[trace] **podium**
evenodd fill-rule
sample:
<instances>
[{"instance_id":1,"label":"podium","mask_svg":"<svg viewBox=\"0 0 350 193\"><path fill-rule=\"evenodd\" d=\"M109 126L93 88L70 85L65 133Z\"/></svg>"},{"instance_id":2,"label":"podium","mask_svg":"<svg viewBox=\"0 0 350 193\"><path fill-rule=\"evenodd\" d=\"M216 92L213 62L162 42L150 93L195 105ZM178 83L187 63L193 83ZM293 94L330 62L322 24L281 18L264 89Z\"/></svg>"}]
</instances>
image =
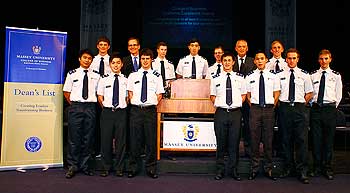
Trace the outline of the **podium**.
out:
<instances>
[{"instance_id":1,"label":"podium","mask_svg":"<svg viewBox=\"0 0 350 193\"><path fill-rule=\"evenodd\" d=\"M161 142L163 138L162 126L164 125L164 114L181 114L185 113L202 114L215 114L215 108L213 104L210 99L210 79L179 79L171 82L171 92L170 99L162 99L157 107L157 159L160 160L160 150L175 151L216 151L212 149L200 148L167 148L161 147Z\"/></svg>"}]
</instances>

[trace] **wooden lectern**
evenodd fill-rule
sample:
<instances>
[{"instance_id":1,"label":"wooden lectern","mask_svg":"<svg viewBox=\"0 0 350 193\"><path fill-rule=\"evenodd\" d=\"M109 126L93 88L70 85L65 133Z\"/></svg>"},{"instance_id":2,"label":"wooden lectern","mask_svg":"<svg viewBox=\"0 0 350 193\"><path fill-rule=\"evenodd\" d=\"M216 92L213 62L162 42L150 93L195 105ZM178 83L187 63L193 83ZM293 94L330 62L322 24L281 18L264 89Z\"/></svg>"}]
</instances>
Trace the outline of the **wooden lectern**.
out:
<instances>
[{"instance_id":1,"label":"wooden lectern","mask_svg":"<svg viewBox=\"0 0 350 193\"><path fill-rule=\"evenodd\" d=\"M215 114L215 108L210 100L210 79L179 79L171 82L171 95L170 99L162 99L157 107L157 159L160 160L160 150L166 150L161 147L161 126L163 122L162 117L162 113L190 113L211 114ZM184 149L185 152L189 150ZM167 149L167 150L171 151L171 149Z\"/></svg>"}]
</instances>

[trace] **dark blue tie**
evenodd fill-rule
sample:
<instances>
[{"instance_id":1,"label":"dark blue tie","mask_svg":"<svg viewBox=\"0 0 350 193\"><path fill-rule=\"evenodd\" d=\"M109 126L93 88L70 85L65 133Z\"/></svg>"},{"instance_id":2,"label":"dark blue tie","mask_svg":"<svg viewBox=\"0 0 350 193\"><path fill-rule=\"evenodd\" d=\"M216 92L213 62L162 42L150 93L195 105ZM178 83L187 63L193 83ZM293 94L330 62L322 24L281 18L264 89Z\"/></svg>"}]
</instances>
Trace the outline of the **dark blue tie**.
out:
<instances>
[{"instance_id":1,"label":"dark blue tie","mask_svg":"<svg viewBox=\"0 0 350 193\"><path fill-rule=\"evenodd\" d=\"M87 74L88 70L84 70L85 74L83 80L82 96L84 100L85 98L85 101L88 97L88 78Z\"/></svg>"},{"instance_id":2,"label":"dark blue tie","mask_svg":"<svg viewBox=\"0 0 350 193\"><path fill-rule=\"evenodd\" d=\"M134 57L134 61L133 64L134 68L134 72L138 71L138 66L139 68L137 61L137 57Z\"/></svg>"},{"instance_id":3,"label":"dark blue tie","mask_svg":"<svg viewBox=\"0 0 350 193\"><path fill-rule=\"evenodd\" d=\"M289 95L288 99L290 102L294 102L295 98L295 82L294 71L293 69L289 70L291 71L290 77L289 88Z\"/></svg>"},{"instance_id":4,"label":"dark blue tie","mask_svg":"<svg viewBox=\"0 0 350 193\"><path fill-rule=\"evenodd\" d=\"M279 64L279 60L276 60L275 67L275 72L279 72L280 70Z\"/></svg>"},{"instance_id":5,"label":"dark blue tie","mask_svg":"<svg viewBox=\"0 0 350 193\"><path fill-rule=\"evenodd\" d=\"M165 85L166 78L165 80L165 70L164 61L160 61L161 65L161 74L163 81L163 85L165 88L166 83Z\"/></svg>"},{"instance_id":6,"label":"dark blue tie","mask_svg":"<svg viewBox=\"0 0 350 193\"><path fill-rule=\"evenodd\" d=\"M320 82L319 90L318 94L317 103L321 105L322 104L323 104L324 93L325 89L325 75L326 71L322 71L322 74Z\"/></svg>"},{"instance_id":7,"label":"dark blue tie","mask_svg":"<svg viewBox=\"0 0 350 193\"><path fill-rule=\"evenodd\" d=\"M240 66L239 67L239 72L242 73L242 71L244 63L244 59L242 58L240 58L241 62Z\"/></svg>"},{"instance_id":8,"label":"dark blue tie","mask_svg":"<svg viewBox=\"0 0 350 193\"><path fill-rule=\"evenodd\" d=\"M221 64L219 64L218 63L217 68L218 66L217 71L216 73L217 75L221 73Z\"/></svg>"},{"instance_id":9,"label":"dark blue tie","mask_svg":"<svg viewBox=\"0 0 350 193\"><path fill-rule=\"evenodd\" d=\"M119 105L119 84L118 75L116 74L114 75L115 77L113 89L113 93L112 104L115 108L116 107Z\"/></svg>"},{"instance_id":10,"label":"dark blue tie","mask_svg":"<svg viewBox=\"0 0 350 193\"><path fill-rule=\"evenodd\" d=\"M191 78L194 79L196 79L196 68L195 57L193 57L192 66L192 74Z\"/></svg>"},{"instance_id":11,"label":"dark blue tie","mask_svg":"<svg viewBox=\"0 0 350 193\"><path fill-rule=\"evenodd\" d=\"M231 84L230 73L227 73L226 88L226 103L229 107L232 103L232 88Z\"/></svg>"},{"instance_id":12,"label":"dark blue tie","mask_svg":"<svg viewBox=\"0 0 350 193\"><path fill-rule=\"evenodd\" d=\"M260 71L259 87L259 104L262 108L265 104L265 89L264 82L263 71Z\"/></svg>"},{"instance_id":13,"label":"dark blue tie","mask_svg":"<svg viewBox=\"0 0 350 193\"><path fill-rule=\"evenodd\" d=\"M104 75L104 59L105 58L101 57L99 69L99 73L101 76Z\"/></svg>"},{"instance_id":14,"label":"dark blue tie","mask_svg":"<svg viewBox=\"0 0 350 193\"><path fill-rule=\"evenodd\" d=\"M141 97L141 102L143 102L143 103L147 101L147 78L146 74L149 72L145 71L142 73L144 73L143 75L142 82Z\"/></svg>"}]
</instances>

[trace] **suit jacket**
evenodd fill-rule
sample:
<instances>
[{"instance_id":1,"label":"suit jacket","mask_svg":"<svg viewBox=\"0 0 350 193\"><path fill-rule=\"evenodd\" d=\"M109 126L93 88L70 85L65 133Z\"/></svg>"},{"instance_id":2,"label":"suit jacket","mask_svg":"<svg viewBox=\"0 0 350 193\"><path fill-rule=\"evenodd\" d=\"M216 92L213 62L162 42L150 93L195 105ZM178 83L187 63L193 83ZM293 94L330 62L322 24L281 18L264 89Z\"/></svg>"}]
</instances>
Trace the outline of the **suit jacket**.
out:
<instances>
[{"instance_id":1,"label":"suit jacket","mask_svg":"<svg viewBox=\"0 0 350 193\"><path fill-rule=\"evenodd\" d=\"M257 68L255 64L254 63L254 59L252 57L248 57L248 55L245 59L244 63L242 65L240 71L239 68L239 62L237 57L234 65L233 68L233 70L234 72L238 72L244 75L245 76L251 71L256 69Z\"/></svg>"},{"instance_id":2,"label":"suit jacket","mask_svg":"<svg viewBox=\"0 0 350 193\"><path fill-rule=\"evenodd\" d=\"M129 55L124 57L123 58L123 66L121 70L122 74L123 74L127 77L128 77L130 73L134 72L133 65L133 63L131 55ZM139 67L140 69L140 66Z\"/></svg>"}]
</instances>

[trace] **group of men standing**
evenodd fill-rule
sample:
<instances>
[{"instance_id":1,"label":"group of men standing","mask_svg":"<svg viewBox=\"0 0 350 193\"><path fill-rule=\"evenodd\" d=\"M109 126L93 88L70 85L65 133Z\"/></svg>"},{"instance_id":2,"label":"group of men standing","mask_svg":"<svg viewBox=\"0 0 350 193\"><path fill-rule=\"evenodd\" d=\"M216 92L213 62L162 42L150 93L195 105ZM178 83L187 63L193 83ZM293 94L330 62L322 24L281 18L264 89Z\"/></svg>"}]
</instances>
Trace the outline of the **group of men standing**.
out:
<instances>
[{"instance_id":1,"label":"group of men standing","mask_svg":"<svg viewBox=\"0 0 350 193\"><path fill-rule=\"evenodd\" d=\"M128 45L129 55L122 58L119 53L108 54L110 43L108 38L102 37L96 42L99 53L96 57L87 49L81 50L79 55L80 67L68 73L63 89L65 97L69 104L68 117L68 153L67 157L68 169L65 178L72 178L79 170L88 175L94 175L87 163L91 156L90 152L96 120L96 103L99 103L102 110L100 117L101 139L101 153L103 164L102 176L108 176L110 171L114 170L116 176L122 177L125 164L125 158L128 154L128 177L134 177L139 171L141 153L146 152L145 163L146 174L152 178L157 178L156 141L156 106L162 98L164 92L175 78L210 79L210 98L216 108L214 116L214 127L217 145L216 158L216 180L221 180L225 174L225 164L224 155L228 153L228 164L229 172L235 180L242 180L237 170L239 144L242 132L246 151L251 159L251 168L248 179L254 180L259 172L260 156L259 147L261 141L264 146L264 173L269 179L276 180L277 176L273 175L272 149L273 139L273 131L277 118L282 157L285 167L280 177L288 177L295 168L302 183L309 184L308 171L308 120L310 119L314 168L312 175L324 174L330 181L334 175L332 167L334 130L336 126L335 112L342 95L342 84L340 74L330 69L329 65L332 60L332 54L327 50L322 50L319 54L320 69L310 74L297 67L300 56L298 50L291 48L287 50L285 59L281 58L284 51L282 43L278 40L271 43L271 52L274 56L269 59L263 51L258 51L253 58L247 56L248 46L246 40L237 40L235 49L238 57L230 52L226 52L222 46L215 47L214 54L217 62L209 67L206 59L199 55L200 45L198 39L191 39L187 44L190 54L180 59L176 67L166 58L167 46L164 41L157 44L158 56L154 59L152 50L147 48L140 50L140 41L136 38L129 38ZM85 85L87 81L88 87L87 91Z\"/></svg>"}]
</instances>

